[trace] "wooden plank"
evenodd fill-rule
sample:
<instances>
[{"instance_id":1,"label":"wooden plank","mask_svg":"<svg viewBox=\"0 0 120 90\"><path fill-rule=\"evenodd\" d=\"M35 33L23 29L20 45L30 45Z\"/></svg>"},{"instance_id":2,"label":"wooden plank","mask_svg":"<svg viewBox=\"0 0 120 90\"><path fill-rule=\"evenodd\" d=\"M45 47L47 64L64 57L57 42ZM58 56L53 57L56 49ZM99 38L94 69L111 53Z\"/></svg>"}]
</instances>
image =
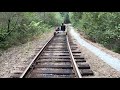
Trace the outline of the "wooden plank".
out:
<instances>
[{"instance_id":1,"label":"wooden plank","mask_svg":"<svg viewBox=\"0 0 120 90\"><path fill-rule=\"evenodd\" d=\"M73 55L75 53L82 53L79 51L72 51Z\"/></svg>"},{"instance_id":2,"label":"wooden plank","mask_svg":"<svg viewBox=\"0 0 120 90\"><path fill-rule=\"evenodd\" d=\"M59 75L47 74L31 74L30 77L33 78L74 78L76 76L74 74L70 75Z\"/></svg>"},{"instance_id":3,"label":"wooden plank","mask_svg":"<svg viewBox=\"0 0 120 90\"><path fill-rule=\"evenodd\" d=\"M90 68L89 64L85 63L84 64L80 63L82 64L77 64L79 69L90 69Z\"/></svg>"},{"instance_id":4,"label":"wooden plank","mask_svg":"<svg viewBox=\"0 0 120 90\"><path fill-rule=\"evenodd\" d=\"M74 68L70 65L36 65L35 68L58 68L67 69L71 69Z\"/></svg>"},{"instance_id":5,"label":"wooden plank","mask_svg":"<svg viewBox=\"0 0 120 90\"><path fill-rule=\"evenodd\" d=\"M71 62L68 58L68 60L61 59L57 60L58 59L54 60L50 60L46 59L48 60L40 60L36 61L36 63L40 63L47 62Z\"/></svg>"},{"instance_id":6,"label":"wooden plank","mask_svg":"<svg viewBox=\"0 0 120 90\"><path fill-rule=\"evenodd\" d=\"M43 53L42 56L45 55L54 55L63 56L67 56L71 54L67 53Z\"/></svg>"},{"instance_id":7,"label":"wooden plank","mask_svg":"<svg viewBox=\"0 0 120 90\"><path fill-rule=\"evenodd\" d=\"M69 53L68 49L67 51L45 51L42 53Z\"/></svg>"},{"instance_id":8,"label":"wooden plank","mask_svg":"<svg viewBox=\"0 0 120 90\"><path fill-rule=\"evenodd\" d=\"M84 57L74 57L74 59L84 59Z\"/></svg>"},{"instance_id":9,"label":"wooden plank","mask_svg":"<svg viewBox=\"0 0 120 90\"><path fill-rule=\"evenodd\" d=\"M35 68L57 68L68 69L72 69L74 68L70 65L36 65ZM90 69L90 66L87 64L82 64L80 65L79 63L78 68L81 69Z\"/></svg>"},{"instance_id":10,"label":"wooden plank","mask_svg":"<svg viewBox=\"0 0 120 90\"><path fill-rule=\"evenodd\" d=\"M32 71L34 72L31 73L44 74L50 74L63 75L67 75L74 74L72 70L68 69L69 70L63 69L58 69L60 70L56 69L58 70L54 69L50 70L46 70L38 69L38 68Z\"/></svg>"},{"instance_id":11,"label":"wooden plank","mask_svg":"<svg viewBox=\"0 0 120 90\"><path fill-rule=\"evenodd\" d=\"M58 59L70 59L70 57L68 56L43 56L38 59L51 59L53 58Z\"/></svg>"},{"instance_id":12,"label":"wooden plank","mask_svg":"<svg viewBox=\"0 0 120 90\"><path fill-rule=\"evenodd\" d=\"M68 49L47 49L44 51L68 51Z\"/></svg>"},{"instance_id":13,"label":"wooden plank","mask_svg":"<svg viewBox=\"0 0 120 90\"><path fill-rule=\"evenodd\" d=\"M80 69L82 77L83 76L85 76L94 75L93 71L90 69Z\"/></svg>"}]
</instances>

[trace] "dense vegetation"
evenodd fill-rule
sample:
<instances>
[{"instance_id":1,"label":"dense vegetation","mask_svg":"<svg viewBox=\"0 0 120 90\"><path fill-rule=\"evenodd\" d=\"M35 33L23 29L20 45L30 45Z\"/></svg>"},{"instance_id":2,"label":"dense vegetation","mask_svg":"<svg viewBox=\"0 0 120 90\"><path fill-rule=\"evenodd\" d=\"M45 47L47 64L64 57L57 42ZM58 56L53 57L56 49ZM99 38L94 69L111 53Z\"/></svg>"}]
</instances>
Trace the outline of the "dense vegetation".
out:
<instances>
[{"instance_id":1,"label":"dense vegetation","mask_svg":"<svg viewBox=\"0 0 120 90\"><path fill-rule=\"evenodd\" d=\"M116 52L120 53L120 13L118 12L71 12L69 13L70 19L70 20L74 26L78 28L87 35L90 40L91 38L91 40L99 43L110 49L111 49Z\"/></svg>"},{"instance_id":2,"label":"dense vegetation","mask_svg":"<svg viewBox=\"0 0 120 90\"><path fill-rule=\"evenodd\" d=\"M19 45L27 42L28 41L33 39L34 37L42 35L44 33L49 32L54 29L52 28L59 25L63 22L63 18L62 15L58 12L0 12L0 49L6 49L14 45Z\"/></svg>"},{"instance_id":3,"label":"dense vegetation","mask_svg":"<svg viewBox=\"0 0 120 90\"><path fill-rule=\"evenodd\" d=\"M70 23L69 14L69 12L60 12L61 16L62 16L64 21L62 21L66 24Z\"/></svg>"},{"instance_id":4,"label":"dense vegetation","mask_svg":"<svg viewBox=\"0 0 120 90\"><path fill-rule=\"evenodd\" d=\"M55 29L52 28L61 25L62 22L66 23L70 23L71 22L75 27L80 28L77 30L84 32L89 39L95 42L97 42L114 51L120 53L120 13L118 12L69 12L71 13L65 12L0 12L0 49L6 49L14 45L19 45L31 40L38 36L40 36L44 33L47 33Z\"/></svg>"}]
</instances>

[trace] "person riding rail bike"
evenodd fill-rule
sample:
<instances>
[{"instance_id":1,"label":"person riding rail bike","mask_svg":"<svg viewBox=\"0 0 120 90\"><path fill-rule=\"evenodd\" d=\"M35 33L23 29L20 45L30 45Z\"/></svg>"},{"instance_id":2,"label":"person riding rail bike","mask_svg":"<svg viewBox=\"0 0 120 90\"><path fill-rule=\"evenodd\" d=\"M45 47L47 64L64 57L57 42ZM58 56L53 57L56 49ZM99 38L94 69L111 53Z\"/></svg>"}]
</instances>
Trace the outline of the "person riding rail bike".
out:
<instances>
[{"instance_id":1,"label":"person riding rail bike","mask_svg":"<svg viewBox=\"0 0 120 90\"><path fill-rule=\"evenodd\" d=\"M63 22L61 26L61 31L65 31L66 28Z\"/></svg>"},{"instance_id":2,"label":"person riding rail bike","mask_svg":"<svg viewBox=\"0 0 120 90\"><path fill-rule=\"evenodd\" d=\"M55 30L54 34L55 36L58 32L59 34L60 28L59 27Z\"/></svg>"},{"instance_id":3,"label":"person riding rail bike","mask_svg":"<svg viewBox=\"0 0 120 90\"><path fill-rule=\"evenodd\" d=\"M64 31L66 31L66 27L63 22L61 26L61 31L65 32L67 36L67 32Z\"/></svg>"}]
</instances>

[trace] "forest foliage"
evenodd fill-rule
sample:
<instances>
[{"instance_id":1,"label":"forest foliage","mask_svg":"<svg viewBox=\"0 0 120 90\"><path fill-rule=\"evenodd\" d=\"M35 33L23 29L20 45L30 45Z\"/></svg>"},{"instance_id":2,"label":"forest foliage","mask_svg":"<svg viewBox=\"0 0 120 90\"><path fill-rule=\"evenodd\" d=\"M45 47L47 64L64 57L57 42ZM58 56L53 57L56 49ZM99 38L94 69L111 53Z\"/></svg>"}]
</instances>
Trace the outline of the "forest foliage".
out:
<instances>
[{"instance_id":1,"label":"forest foliage","mask_svg":"<svg viewBox=\"0 0 120 90\"><path fill-rule=\"evenodd\" d=\"M61 25L62 21L63 23L63 18L61 14L58 12L0 12L0 49L6 49L10 47L15 45L19 45L27 42L28 41L32 40L34 37L42 35L44 33L51 32L49 31L53 30L53 27Z\"/></svg>"},{"instance_id":2,"label":"forest foliage","mask_svg":"<svg viewBox=\"0 0 120 90\"><path fill-rule=\"evenodd\" d=\"M19 45L31 40L38 36L42 35L43 33L47 33L53 30L54 30L53 27L57 27L61 25L62 22L66 23L66 24L71 22L71 23L81 31L85 33L88 38L93 41L101 44L109 49L110 49L116 52L120 53L120 13L118 12L0 12L0 49L6 49L10 47L15 45Z\"/></svg>"},{"instance_id":3,"label":"forest foliage","mask_svg":"<svg viewBox=\"0 0 120 90\"><path fill-rule=\"evenodd\" d=\"M70 20L74 26L78 28L81 31L85 33L87 37L93 41L101 44L109 49L110 49L118 53L120 53L120 12L70 12L69 14Z\"/></svg>"}]
</instances>

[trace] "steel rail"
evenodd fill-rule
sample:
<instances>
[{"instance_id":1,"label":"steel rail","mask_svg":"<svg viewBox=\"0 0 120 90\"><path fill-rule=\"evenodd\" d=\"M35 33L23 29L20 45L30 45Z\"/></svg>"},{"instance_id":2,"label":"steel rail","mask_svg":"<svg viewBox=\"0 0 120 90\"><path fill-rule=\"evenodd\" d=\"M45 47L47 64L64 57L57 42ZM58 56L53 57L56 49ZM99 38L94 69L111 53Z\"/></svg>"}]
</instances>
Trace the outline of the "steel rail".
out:
<instances>
[{"instance_id":1,"label":"steel rail","mask_svg":"<svg viewBox=\"0 0 120 90\"><path fill-rule=\"evenodd\" d=\"M26 74L27 74L30 69L31 65L36 61L38 57L42 52L45 48L50 42L54 37L54 34L49 40L42 48L36 55L28 66L24 71L20 77L20 78L24 78Z\"/></svg>"},{"instance_id":2,"label":"steel rail","mask_svg":"<svg viewBox=\"0 0 120 90\"><path fill-rule=\"evenodd\" d=\"M73 68L73 70L74 70L77 77L78 78L82 78L82 75L81 75L78 67L77 64L74 59L70 46L68 38L68 35L66 35L67 43L68 48L70 55Z\"/></svg>"}]
</instances>

